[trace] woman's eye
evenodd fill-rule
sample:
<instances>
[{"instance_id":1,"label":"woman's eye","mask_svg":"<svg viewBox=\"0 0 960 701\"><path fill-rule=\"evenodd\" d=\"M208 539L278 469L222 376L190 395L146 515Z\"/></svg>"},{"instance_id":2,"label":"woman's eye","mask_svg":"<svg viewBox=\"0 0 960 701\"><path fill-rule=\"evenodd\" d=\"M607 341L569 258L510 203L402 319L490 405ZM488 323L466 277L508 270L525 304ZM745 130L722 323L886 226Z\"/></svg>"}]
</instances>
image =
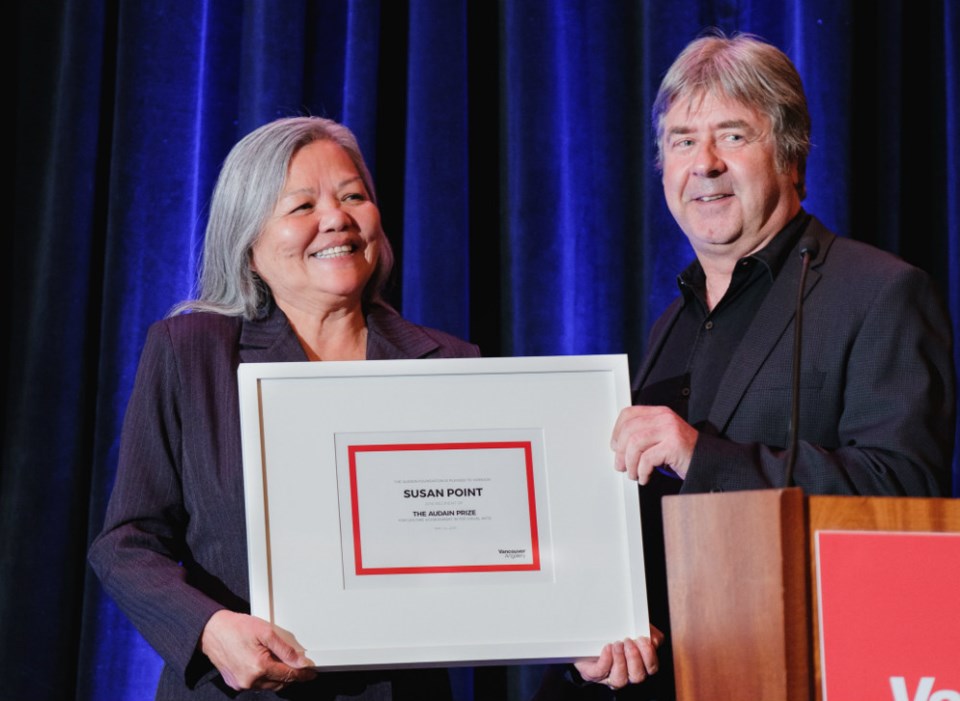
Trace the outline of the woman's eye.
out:
<instances>
[{"instance_id":1,"label":"woman's eye","mask_svg":"<svg viewBox=\"0 0 960 701\"><path fill-rule=\"evenodd\" d=\"M359 202L367 200L363 193L356 192L354 193L349 193L344 195L343 198L344 201L355 202Z\"/></svg>"}]
</instances>

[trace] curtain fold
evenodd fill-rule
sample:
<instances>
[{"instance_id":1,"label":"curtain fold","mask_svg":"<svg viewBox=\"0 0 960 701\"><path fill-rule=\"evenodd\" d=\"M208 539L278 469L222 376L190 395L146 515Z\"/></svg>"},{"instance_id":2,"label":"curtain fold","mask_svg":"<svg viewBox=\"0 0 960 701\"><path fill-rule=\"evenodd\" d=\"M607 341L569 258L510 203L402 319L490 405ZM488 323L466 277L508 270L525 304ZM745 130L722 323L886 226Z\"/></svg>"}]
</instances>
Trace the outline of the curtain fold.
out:
<instances>
[{"instance_id":1,"label":"curtain fold","mask_svg":"<svg viewBox=\"0 0 960 701\"><path fill-rule=\"evenodd\" d=\"M379 38L381 30L377 0L349 3L344 36L345 42L343 76L340 86L342 110L330 108L330 114L342 114L342 121L350 127L357 137L372 172L376 173L376 153L372 146L376 143L378 104L377 78L380 59ZM323 61L316 61L315 73L326 81L332 81L337 75L329 69L326 56ZM324 44L331 46L336 44L335 37L326 36L329 29L327 23L319 20L316 27L324 29ZM318 94L334 93L338 86L332 83L320 90ZM330 57L334 62L341 57Z\"/></svg>"},{"instance_id":2,"label":"curtain fold","mask_svg":"<svg viewBox=\"0 0 960 701\"><path fill-rule=\"evenodd\" d=\"M462 337L469 337L469 292L470 288L468 192L470 184L468 166L469 101L465 78L467 67L466 0L452 0L439 6L424 0L413 0L410 5L404 174L403 266L402 279L432 279L436 286L405 286L402 306L406 315L415 322L448 330Z\"/></svg>"},{"instance_id":3,"label":"curtain fold","mask_svg":"<svg viewBox=\"0 0 960 701\"><path fill-rule=\"evenodd\" d=\"M942 118L946 126L947 142L946 154L948 183L947 187L948 197L946 203L948 214L949 253L947 257L950 266L948 276L950 293L949 297L950 307L954 314L954 323L956 329L960 311L960 277L957 273L960 259L960 189L960 131L957 127L960 122L960 5L948 2L944 4L943 14L945 31L944 37L945 46L943 91L946 96L946 111Z\"/></svg>"},{"instance_id":4,"label":"curtain fold","mask_svg":"<svg viewBox=\"0 0 960 701\"><path fill-rule=\"evenodd\" d=\"M472 339L490 356L628 352L634 366L642 354L647 329L676 293L675 277L692 255L663 201L649 114L659 80L677 53L706 27L753 32L782 47L797 63L807 89L814 129L805 206L838 232L889 249L933 274L948 302L955 329L960 327L960 10L953 0L883 0L866 10L852 0L649 0L500 0L496 3L461 0L183 0L50 0L44 3L17 3L16 116L14 222L4 282L12 324L0 346L3 361L0 490L0 661L12 699L137 699L151 696L160 661L101 591L85 564L86 544L100 527L116 468L119 430L147 326L192 292L210 194L222 160L236 140L275 117L309 113L343 121L356 133L377 185L383 220L399 261L389 298L411 319ZM541 667L457 671L457 699L528 699L539 682ZM954 460L954 495L960 495L960 472Z\"/></svg>"},{"instance_id":5,"label":"curtain fold","mask_svg":"<svg viewBox=\"0 0 960 701\"><path fill-rule=\"evenodd\" d=\"M3 342L3 432L0 438L0 602L0 660L7 690L32 689L34 698L56 698L64 688L72 692L82 621L80 610L84 591L93 417L89 410L96 391L101 260L100 231L104 223L104 192L97 186L103 173L105 136L109 135L104 57L110 40L110 20L102 2L68 2L49 7L25 8L17 15L17 36L29 33L33 44L17 46L17 124L15 165L14 214L3 280L11 322Z\"/></svg>"},{"instance_id":6,"label":"curtain fold","mask_svg":"<svg viewBox=\"0 0 960 701\"><path fill-rule=\"evenodd\" d=\"M634 178L645 140L634 84L637 7L629 4L594 7L590 2L506 4L504 15L505 36L524 40L505 40L504 113L505 117L503 183L505 262L505 322L510 327L504 349L512 355L533 355L612 352L625 350L624 282L637 260L624 255L633 250L640 229L634 204L649 197Z\"/></svg>"}]
</instances>

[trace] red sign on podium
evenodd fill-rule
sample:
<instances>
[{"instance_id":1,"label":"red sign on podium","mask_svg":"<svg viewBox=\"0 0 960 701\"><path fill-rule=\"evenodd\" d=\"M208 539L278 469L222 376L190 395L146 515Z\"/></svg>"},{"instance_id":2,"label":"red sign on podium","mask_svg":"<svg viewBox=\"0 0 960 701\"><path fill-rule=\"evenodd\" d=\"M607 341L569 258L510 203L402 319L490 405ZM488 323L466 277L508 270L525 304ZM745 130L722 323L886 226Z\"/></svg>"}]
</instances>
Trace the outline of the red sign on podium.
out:
<instances>
[{"instance_id":1,"label":"red sign on podium","mask_svg":"<svg viewBox=\"0 0 960 701\"><path fill-rule=\"evenodd\" d=\"M862 701L866 699L886 699L892 701L960 701L960 534L847 531L820 531L816 532L821 665L824 701Z\"/></svg>"}]
</instances>

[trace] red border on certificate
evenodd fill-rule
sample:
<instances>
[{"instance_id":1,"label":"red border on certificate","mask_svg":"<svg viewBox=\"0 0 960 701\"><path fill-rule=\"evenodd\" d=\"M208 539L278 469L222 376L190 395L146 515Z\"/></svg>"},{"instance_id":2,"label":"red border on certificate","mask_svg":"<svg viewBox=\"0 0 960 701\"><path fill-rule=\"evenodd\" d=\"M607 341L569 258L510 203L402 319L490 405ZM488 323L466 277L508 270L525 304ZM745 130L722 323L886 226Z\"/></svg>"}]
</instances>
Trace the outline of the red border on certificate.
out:
<instances>
[{"instance_id":1,"label":"red border on certificate","mask_svg":"<svg viewBox=\"0 0 960 701\"><path fill-rule=\"evenodd\" d=\"M351 445L346 448L348 452L354 546L355 570L357 575L463 573L486 572L537 571L541 568L533 469L532 443L528 441L494 441L488 442L426 443L394 444ZM387 452L449 450L482 450L486 449L505 449L522 450L524 454L529 514L532 562L527 564L506 564L402 567L363 567L362 553L357 478L357 454L364 452Z\"/></svg>"}]
</instances>

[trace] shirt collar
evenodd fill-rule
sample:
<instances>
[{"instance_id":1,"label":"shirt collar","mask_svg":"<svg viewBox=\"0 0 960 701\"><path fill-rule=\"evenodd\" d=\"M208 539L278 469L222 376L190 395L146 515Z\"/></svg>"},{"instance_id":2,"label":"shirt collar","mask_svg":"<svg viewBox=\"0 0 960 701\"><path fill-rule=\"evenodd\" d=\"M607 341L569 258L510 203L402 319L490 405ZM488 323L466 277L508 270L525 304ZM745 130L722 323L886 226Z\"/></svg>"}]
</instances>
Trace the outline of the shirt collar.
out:
<instances>
[{"instance_id":1,"label":"shirt collar","mask_svg":"<svg viewBox=\"0 0 960 701\"><path fill-rule=\"evenodd\" d=\"M775 279L779 273L809 220L810 216L802 208L798 213L766 246L741 260L753 260L764 266L768 272L771 280ZM689 294L691 290L697 290L704 289L706 284L704 272L698 260L695 260L677 276L677 284L683 294Z\"/></svg>"},{"instance_id":2,"label":"shirt collar","mask_svg":"<svg viewBox=\"0 0 960 701\"><path fill-rule=\"evenodd\" d=\"M762 249L747 257L757 260L768 268L772 280L776 278L797 242L809 219L810 215L801 209L795 217Z\"/></svg>"}]
</instances>

